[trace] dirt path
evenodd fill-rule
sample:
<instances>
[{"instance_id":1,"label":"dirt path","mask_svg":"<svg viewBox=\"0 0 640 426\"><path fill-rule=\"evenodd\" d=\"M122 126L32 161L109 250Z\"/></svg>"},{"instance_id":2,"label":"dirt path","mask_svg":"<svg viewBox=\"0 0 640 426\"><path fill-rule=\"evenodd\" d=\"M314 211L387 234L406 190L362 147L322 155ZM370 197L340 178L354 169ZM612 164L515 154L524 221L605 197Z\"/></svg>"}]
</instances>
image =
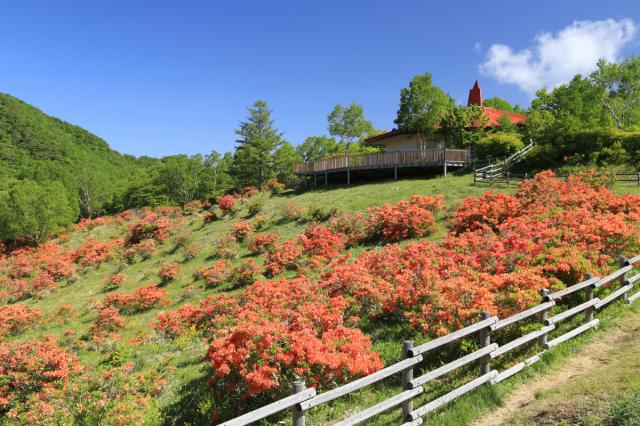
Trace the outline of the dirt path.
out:
<instances>
[{"instance_id":1,"label":"dirt path","mask_svg":"<svg viewBox=\"0 0 640 426\"><path fill-rule=\"evenodd\" d=\"M636 325L640 323L640 314L635 313L630 315L619 327L608 329L606 333L601 333L594 342L587 345L576 355L569 358L562 365L540 377L534 378L521 385L505 397L504 405L489 413L483 418L476 422L473 426L489 426L500 425L510 422L521 424L526 420L530 422L542 413L558 409L569 401L575 404L580 396L566 391L577 387L579 382L592 381L598 374L610 370L611 365L620 362L621 346L634 348L640 341L640 328ZM560 397L547 396L557 390Z\"/></svg>"}]
</instances>

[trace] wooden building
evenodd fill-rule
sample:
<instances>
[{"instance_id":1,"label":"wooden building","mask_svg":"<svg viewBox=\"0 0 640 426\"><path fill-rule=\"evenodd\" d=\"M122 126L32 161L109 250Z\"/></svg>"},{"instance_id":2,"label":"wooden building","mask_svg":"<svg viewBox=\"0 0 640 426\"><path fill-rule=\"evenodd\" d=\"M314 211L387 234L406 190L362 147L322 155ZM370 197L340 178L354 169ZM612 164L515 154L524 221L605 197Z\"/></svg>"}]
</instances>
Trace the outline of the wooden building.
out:
<instances>
[{"instance_id":1,"label":"wooden building","mask_svg":"<svg viewBox=\"0 0 640 426\"><path fill-rule=\"evenodd\" d=\"M295 165L295 173L305 178L312 177L314 186L318 184L318 178L326 185L329 181L329 176L334 175L342 182L351 183L351 174L356 172L360 175L373 174L380 171L393 172L393 178L397 179L400 170L418 170L447 173L447 169L451 167L463 167L471 162L471 152L467 149L454 149L446 148L444 140L434 139L421 143L417 135L394 129L388 132L365 139L364 144L380 147L382 152L370 154L348 155L335 156L314 162L308 162ZM482 102L482 91L477 80L469 92L468 105L480 106L486 119L486 127L499 127L505 116L512 124L519 125L527 119L526 115L508 112L496 108L484 106Z\"/></svg>"}]
</instances>

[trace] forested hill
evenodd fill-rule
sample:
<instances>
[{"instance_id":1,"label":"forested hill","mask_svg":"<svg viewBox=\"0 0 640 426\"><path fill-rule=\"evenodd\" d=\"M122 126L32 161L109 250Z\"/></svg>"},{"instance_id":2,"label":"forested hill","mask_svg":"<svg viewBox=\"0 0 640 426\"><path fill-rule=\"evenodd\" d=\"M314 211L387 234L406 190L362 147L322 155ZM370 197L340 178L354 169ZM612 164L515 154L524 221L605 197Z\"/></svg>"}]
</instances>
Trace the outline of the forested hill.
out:
<instances>
[{"instance_id":1,"label":"forested hill","mask_svg":"<svg viewBox=\"0 0 640 426\"><path fill-rule=\"evenodd\" d=\"M37 194L48 194L52 203L56 206L54 214L59 215L59 223L67 223L76 219L79 215L92 216L105 211L118 210L119 200L133 177L144 172L144 168L158 161L147 158L137 159L133 156L121 154L111 149L104 140L79 127L47 115L40 110L8 94L0 94L0 194L13 199L2 199L5 209L8 205L14 208L21 200L23 205L29 200L24 200L26 190L33 192L32 201L37 202ZM0 218L0 232L5 224L11 217L5 217L4 221ZM59 197L66 198L68 205L59 204ZM4 229L5 236L15 233ZM3 208L0 204L0 215Z\"/></svg>"}]
</instances>

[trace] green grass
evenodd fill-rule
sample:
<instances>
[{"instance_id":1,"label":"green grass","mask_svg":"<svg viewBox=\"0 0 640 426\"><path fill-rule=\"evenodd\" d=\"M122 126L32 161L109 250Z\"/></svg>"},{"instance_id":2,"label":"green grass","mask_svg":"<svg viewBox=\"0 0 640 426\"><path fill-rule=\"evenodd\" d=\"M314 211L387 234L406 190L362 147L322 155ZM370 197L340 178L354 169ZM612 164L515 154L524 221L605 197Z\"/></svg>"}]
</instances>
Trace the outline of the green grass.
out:
<instances>
[{"instance_id":1,"label":"green grass","mask_svg":"<svg viewBox=\"0 0 640 426\"><path fill-rule=\"evenodd\" d=\"M232 222L246 215L246 211L239 211L236 216L205 225L199 215L189 216L176 231L188 233L190 242L199 246L201 252L194 260L183 262L181 250L174 250L171 237L150 259L121 267L116 262L105 264L80 276L76 282L68 283L41 300L29 300L25 302L42 310L47 318L53 316L62 304L72 305L79 315L66 324L58 324L54 319L30 330L16 338L32 338L47 334L58 336L63 343L71 340L64 336L65 330L73 329L76 336L88 336L90 327L96 316L96 311L91 307L92 299L102 300L107 293L103 289L103 279L114 272L123 272L129 277L118 291L129 293L142 286L158 282L157 273L162 262L175 261L183 263L180 277L164 286L173 303L161 310L172 310L185 303L195 303L209 295L225 291L236 291L227 286L209 289L192 279L192 274L197 268L212 265L211 254L216 238L229 233ZM150 327L160 309L155 309L126 317L127 322L118 347L142 370L166 363L176 369L168 376L167 389L158 397L156 417L149 420L149 424L209 424L211 408L206 381L209 373L202 359L207 345L196 338L183 337L172 342L157 337ZM282 241L297 236L309 224L301 222L282 222L278 220L280 208L286 202L294 202L306 208L316 205L326 208L336 208L342 211L364 211L369 207L410 198L413 194L430 195L444 194L447 210L455 208L456 202L466 197L483 193L488 186L472 186L472 176L451 176L445 177L379 182L349 187L329 186L297 194L289 193L267 199L262 211L273 218L261 232L271 231L277 233ZM436 414L425 419L428 425L464 424L473 420L482 412L499 405L505 394L517 384L538 373L546 371L590 338L590 333L570 346L560 348L521 376L497 387L485 387L469 396L455 402ZM395 378L311 411L308 416L310 424L325 424L390 397L400 391L399 379ZM415 334L406 335L405 328L377 328L373 326L366 330L373 338L374 348L379 351L386 365L399 360L401 341L409 338L420 342L421 337ZM111 223L89 231L70 233L70 240L65 244L71 247L79 245L89 237L104 241L116 237L121 238L127 229L121 224ZM475 372L463 371L457 376L434 383L416 403L416 407L446 390L454 388ZM87 339L86 347L78 349L81 362L89 367L96 366L108 355L98 350ZM374 424L386 424L399 422L399 410L394 410L375 419ZM438 231L429 239L438 240L446 235L444 211L438 219ZM629 185L614 188L619 192L640 192L637 187ZM149 338L141 345L132 345L130 340L148 334ZM250 256L248 250L241 247L238 262ZM493 187L496 191L514 191L512 187Z\"/></svg>"}]
</instances>

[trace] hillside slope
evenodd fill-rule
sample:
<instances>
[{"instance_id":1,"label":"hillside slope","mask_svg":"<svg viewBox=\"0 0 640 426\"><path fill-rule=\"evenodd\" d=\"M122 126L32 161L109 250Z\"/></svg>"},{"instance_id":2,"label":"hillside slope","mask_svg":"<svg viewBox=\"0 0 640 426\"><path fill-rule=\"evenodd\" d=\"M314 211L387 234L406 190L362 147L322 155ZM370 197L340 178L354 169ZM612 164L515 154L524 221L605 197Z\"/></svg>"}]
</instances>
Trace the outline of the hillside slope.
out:
<instances>
[{"instance_id":1,"label":"hillside slope","mask_svg":"<svg viewBox=\"0 0 640 426\"><path fill-rule=\"evenodd\" d=\"M485 188L470 186L470 176L387 182L347 188L331 188L299 194L247 193L233 200L222 197L214 208L197 202L182 209L171 207L137 210L78 223L36 250L27 249L0 256L0 358L18 380L28 370L38 386L13 387L14 381L0 382L0 424L48 423L74 424L206 424L265 403L289 391L294 372L323 389L371 372L400 358L400 341L413 338L417 343L474 321L480 309L505 314L537 301L539 288L563 285L589 271L607 272L616 253L638 251L637 223L630 219L640 212L638 197L619 197L576 180L563 183L545 175L527 182L516 195L483 195ZM399 383L392 382L309 412L312 424L331 424L351 411L372 405L397 391ZM474 372L464 371L450 382L433 383L424 398L441 393ZM399 421L397 412L379 417L376 424L394 424ZM433 362L441 363L452 354L442 353ZM579 221L584 235L570 232ZM394 204L371 212L366 209L386 203ZM43 365L33 360L50 358L57 361ZM298 357L292 367L288 358L296 353ZM510 233L493 231L509 225ZM48 382L50 376L62 378L54 384ZM512 188L495 188L508 194ZM467 196L464 206L456 203ZM536 264L545 261L544 271Z\"/></svg>"},{"instance_id":2,"label":"hillside slope","mask_svg":"<svg viewBox=\"0 0 640 426\"><path fill-rule=\"evenodd\" d=\"M122 190L133 175L144 173L144 166L153 161L149 159L138 160L130 155L123 155L111 149L105 141L83 129L46 114L34 107L10 95L0 93L0 191L8 189L14 179L30 179L38 182L51 181L59 181L63 183L76 210L79 210L77 199L80 184L87 182L99 186L97 190L104 199L104 205L113 202L113 195Z\"/></svg>"}]
</instances>

